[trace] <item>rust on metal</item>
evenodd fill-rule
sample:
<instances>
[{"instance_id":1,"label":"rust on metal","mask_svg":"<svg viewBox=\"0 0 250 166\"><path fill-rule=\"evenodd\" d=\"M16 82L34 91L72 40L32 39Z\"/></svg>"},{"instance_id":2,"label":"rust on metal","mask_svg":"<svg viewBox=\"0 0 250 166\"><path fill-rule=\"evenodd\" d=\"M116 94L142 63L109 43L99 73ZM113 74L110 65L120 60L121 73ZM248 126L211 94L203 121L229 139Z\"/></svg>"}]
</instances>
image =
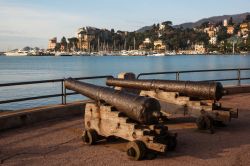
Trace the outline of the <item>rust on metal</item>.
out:
<instances>
[{"instance_id":1,"label":"rust on metal","mask_svg":"<svg viewBox=\"0 0 250 166\"><path fill-rule=\"evenodd\" d=\"M118 91L114 89L95 85L74 80L74 79L70 78L66 79L64 84L67 89L75 91L98 102L104 102L113 106L119 111L122 112L129 117L134 120L140 123L144 124L148 124L157 123L159 119L161 116L160 109L160 105L158 101L156 99L147 97L139 96L137 95L124 92Z\"/></svg>"},{"instance_id":2,"label":"rust on metal","mask_svg":"<svg viewBox=\"0 0 250 166\"><path fill-rule=\"evenodd\" d=\"M162 90L168 92L178 92L181 94L189 97L193 97L201 99L214 100L219 100L225 95L225 91L221 83L219 82L205 82L189 81L185 81L163 80L156 80L152 79L144 80L128 80L112 78L108 78L106 82L107 86L114 86L127 88L145 90Z\"/></svg>"}]
</instances>

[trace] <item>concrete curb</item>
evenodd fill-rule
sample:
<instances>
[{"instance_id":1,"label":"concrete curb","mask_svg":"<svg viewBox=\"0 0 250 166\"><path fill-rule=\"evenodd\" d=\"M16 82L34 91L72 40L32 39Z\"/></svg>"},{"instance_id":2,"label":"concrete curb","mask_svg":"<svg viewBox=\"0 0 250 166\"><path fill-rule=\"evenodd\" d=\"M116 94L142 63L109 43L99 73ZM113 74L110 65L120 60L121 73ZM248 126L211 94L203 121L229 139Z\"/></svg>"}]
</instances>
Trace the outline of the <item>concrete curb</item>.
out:
<instances>
[{"instance_id":1,"label":"concrete curb","mask_svg":"<svg viewBox=\"0 0 250 166\"><path fill-rule=\"evenodd\" d=\"M64 105L54 105L36 108L24 110L16 111L18 112L13 112L5 113L0 115L0 131L4 131L4 130L16 128L25 126L40 122L58 118L68 118L76 116L83 116L84 114L84 110L85 106L88 101L84 101L82 102L77 102Z\"/></svg>"}]
</instances>

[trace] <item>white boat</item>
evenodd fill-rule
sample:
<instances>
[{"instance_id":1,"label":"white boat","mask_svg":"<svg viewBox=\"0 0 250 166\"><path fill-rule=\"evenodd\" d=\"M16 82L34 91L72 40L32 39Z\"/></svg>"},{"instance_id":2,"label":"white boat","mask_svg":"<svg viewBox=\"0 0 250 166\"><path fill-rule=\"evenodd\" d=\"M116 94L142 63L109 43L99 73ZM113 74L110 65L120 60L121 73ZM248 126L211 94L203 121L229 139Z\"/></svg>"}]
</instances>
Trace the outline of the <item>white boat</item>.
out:
<instances>
[{"instance_id":1,"label":"white boat","mask_svg":"<svg viewBox=\"0 0 250 166\"><path fill-rule=\"evenodd\" d=\"M14 50L12 51L6 52L5 55L8 56L27 56L32 55L30 52L21 50L15 51Z\"/></svg>"},{"instance_id":2,"label":"white boat","mask_svg":"<svg viewBox=\"0 0 250 166\"><path fill-rule=\"evenodd\" d=\"M57 52L56 51L55 56L72 56L70 53L66 52Z\"/></svg>"},{"instance_id":3,"label":"white boat","mask_svg":"<svg viewBox=\"0 0 250 166\"><path fill-rule=\"evenodd\" d=\"M163 53L153 53L155 54L150 54L146 56L157 56L157 57L161 56L165 56L165 54Z\"/></svg>"}]
</instances>

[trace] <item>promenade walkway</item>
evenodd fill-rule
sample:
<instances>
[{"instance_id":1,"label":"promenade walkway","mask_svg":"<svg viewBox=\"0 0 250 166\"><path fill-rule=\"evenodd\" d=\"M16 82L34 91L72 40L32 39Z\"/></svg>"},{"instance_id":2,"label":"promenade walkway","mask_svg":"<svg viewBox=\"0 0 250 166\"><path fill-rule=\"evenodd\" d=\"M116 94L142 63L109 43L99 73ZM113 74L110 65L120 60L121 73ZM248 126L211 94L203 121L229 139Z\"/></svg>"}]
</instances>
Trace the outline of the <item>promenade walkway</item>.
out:
<instances>
[{"instance_id":1,"label":"promenade walkway","mask_svg":"<svg viewBox=\"0 0 250 166\"><path fill-rule=\"evenodd\" d=\"M175 124L171 124L169 128L178 133L178 145L175 151L165 155L161 155L157 158L153 160L137 161L133 161L129 160L124 152L126 143L119 141L112 143L108 143L104 142L94 146L85 145L81 140L82 131L84 127L82 117L76 117L69 119L60 119L43 122L27 127L0 132L0 165L87 165L138 165L136 166L154 165L161 166L159 165L178 166L199 165L210 166L219 165L246 166L250 165L250 94L237 94L239 95L227 96L222 99L223 106L239 107L239 119L234 119L225 127L217 129L215 134L202 133L197 131L195 123L189 122Z\"/></svg>"}]
</instances>

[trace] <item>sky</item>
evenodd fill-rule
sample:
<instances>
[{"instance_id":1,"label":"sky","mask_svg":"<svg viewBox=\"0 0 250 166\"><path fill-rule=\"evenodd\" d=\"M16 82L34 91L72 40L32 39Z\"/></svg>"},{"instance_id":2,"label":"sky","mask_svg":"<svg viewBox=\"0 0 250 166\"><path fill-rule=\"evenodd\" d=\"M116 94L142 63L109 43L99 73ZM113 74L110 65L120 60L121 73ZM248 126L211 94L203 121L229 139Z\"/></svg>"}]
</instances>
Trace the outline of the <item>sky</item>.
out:
<instances>
[{"instance_id":1,"label":"sky","mask_svg":"<svg viewBox=\"0 0 250 166\"><path fill-rule=\"evenodd\" d=\"M98 28L102 28L119 30L132 31L136 30L142 27L169 20L175 25L187 22L193 22L203 18L214 16L229 14L238 14L248 12L250 11L250 0L211 0L207 1L201 0L0 0L0 51L5 51L26 46L45 48L47 48L48 39L56 36L60 40L63 35L67 38L75 36L78 28L86 26L93 26Z\"/></svg>"}]
</instances>

